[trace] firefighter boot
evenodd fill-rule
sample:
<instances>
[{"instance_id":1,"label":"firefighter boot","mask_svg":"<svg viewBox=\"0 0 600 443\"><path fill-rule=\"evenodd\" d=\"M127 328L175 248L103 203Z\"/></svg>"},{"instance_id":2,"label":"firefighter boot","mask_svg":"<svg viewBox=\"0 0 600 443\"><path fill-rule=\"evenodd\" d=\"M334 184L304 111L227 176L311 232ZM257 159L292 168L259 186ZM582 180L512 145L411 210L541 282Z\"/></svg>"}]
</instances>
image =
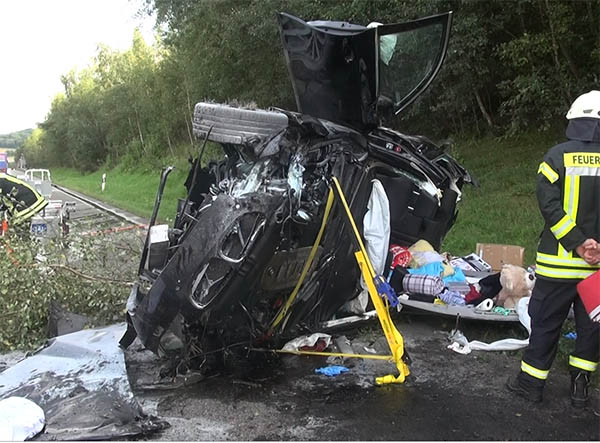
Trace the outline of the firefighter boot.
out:
<instances>
[{"instance_id":1,"label":"firefighter boot","mask_svg":"<svg viewBox=\"0 0 600 443\"><path fill-rule=\"evenodd\" d=\"M521 397L529 401L537 403L542 402L543 385L537 385L533 383L528 383L528 380L523 380L522 374L521 372L518 376L509 378L506 383L508 390Z\"/></svg>"},{"instance_id":2,"label":"firefighter boot","mask_svg":"<svg viewBox=\"0 0 600 443\"><path fill-rule=\"evenodd\" d=\"M578 408L582 408L586 405L588 398L588 389L590 381L589 372L582 370L575 371L571 371L571 402L573 407Z\"/></svg>"}]
</instances>

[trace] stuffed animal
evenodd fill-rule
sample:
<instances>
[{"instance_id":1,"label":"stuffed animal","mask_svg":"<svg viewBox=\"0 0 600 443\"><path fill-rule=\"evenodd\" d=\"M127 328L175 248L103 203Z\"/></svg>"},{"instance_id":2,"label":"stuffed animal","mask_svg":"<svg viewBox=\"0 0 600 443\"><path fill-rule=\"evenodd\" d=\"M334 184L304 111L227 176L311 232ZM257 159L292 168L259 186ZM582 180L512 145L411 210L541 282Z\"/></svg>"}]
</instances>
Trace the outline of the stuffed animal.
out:
<instances>
[{"instance_id":1,"label":"stuffed animal","mask_svg":"<svg viewBox=\"0 0 600 443\"><path fill-rule=\"evenodd\" d=\"M496 298L496 305L501 306L507 309L515 308L520 298L530 296L535 282L535 275L521 267L505 263L502 267L499 280L502 287Z\"/></svg>"}]
</instances>

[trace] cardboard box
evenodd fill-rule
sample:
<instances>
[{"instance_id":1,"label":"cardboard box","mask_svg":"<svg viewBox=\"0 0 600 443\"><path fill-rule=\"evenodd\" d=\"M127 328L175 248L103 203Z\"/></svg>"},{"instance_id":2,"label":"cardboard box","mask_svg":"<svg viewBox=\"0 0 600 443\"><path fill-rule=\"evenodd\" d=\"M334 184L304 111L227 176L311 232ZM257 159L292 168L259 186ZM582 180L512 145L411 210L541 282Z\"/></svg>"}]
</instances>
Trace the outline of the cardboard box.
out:
<instances>
[{"instance_id":1,"label":"cardboard box","mask_svg":"<svg viewBox=\"0 0 600 443\"><path fill-rule=\"evenodd\" d=\"M491 266L493 271L500 271L503 264L510 264L523 267L524 256L525 248L520 246L512 245L492 244L476 243L476 254Z\"/></svg>"}]
</instances>

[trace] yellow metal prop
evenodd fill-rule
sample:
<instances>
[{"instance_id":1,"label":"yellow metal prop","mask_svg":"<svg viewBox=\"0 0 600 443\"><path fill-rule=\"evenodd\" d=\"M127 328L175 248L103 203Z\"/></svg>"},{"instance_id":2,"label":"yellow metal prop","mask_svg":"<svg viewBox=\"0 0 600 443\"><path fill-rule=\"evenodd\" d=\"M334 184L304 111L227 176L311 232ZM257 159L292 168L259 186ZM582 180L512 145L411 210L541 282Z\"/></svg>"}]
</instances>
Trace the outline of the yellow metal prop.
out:
<instances>
[{"instance_id":1,"label":"yellow metal prop","mask_svg":"<svg viewBox=\"0 0 600 443\"><path fill-rule=\"evenodd\" d=\"M360 250L355 253L355 256L368 289L369 294L374 305L393 357L399 372L399 376L388 375L376 378L376 384L400 383L404 382L405 378L410 372L408 367L402 359L404 352L403 338L391 320L388 309L384 304L381 297L377 291L374 284L375 272L366 252L365 248L340 185L336 177L333 177L334 184L347 215L359 244Z\"/></svg>"}]
</instances>

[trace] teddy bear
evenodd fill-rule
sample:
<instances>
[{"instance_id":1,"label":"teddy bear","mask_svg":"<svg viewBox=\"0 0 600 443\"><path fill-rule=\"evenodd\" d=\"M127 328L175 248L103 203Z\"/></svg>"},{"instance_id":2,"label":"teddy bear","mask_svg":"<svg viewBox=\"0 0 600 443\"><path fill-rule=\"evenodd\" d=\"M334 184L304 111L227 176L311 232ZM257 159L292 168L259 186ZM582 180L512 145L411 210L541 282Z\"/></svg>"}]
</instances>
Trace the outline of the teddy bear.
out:
<instances>
[{"instance_id":1,"label":"teddy bear","mask_svg":"<svg viewBox=\"0 0 600 443\"><path fill-rule=\"evenodd\" d=\"M521 298L530 296L535 283L535 275L522 267L509 264L504 264L502 267L499 280L502 288L496 297L496 306L502 306L507 309L514 309Z\"/></svg>"}]
</instances>

